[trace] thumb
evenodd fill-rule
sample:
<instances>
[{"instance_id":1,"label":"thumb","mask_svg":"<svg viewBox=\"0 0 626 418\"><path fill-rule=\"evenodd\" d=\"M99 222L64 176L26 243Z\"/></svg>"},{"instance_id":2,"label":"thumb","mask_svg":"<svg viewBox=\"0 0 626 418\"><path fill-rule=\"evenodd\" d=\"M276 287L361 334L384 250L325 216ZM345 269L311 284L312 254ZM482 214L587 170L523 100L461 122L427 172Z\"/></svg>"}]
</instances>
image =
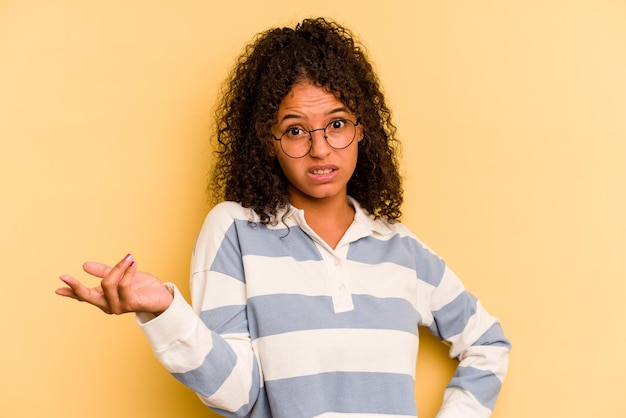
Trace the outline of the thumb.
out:
<instances>
[{"instance_id":1,"label":"thumb","mask_svg":"<svg viewBox=\"0 0 626 418\"><path fill-rule=\"evenodd\" d=\"M99 278L103 278L113 269L109 266L101 263L95 262L87 262L83 264L83 270L88 273Z\"/></svg>"}]
</instances>

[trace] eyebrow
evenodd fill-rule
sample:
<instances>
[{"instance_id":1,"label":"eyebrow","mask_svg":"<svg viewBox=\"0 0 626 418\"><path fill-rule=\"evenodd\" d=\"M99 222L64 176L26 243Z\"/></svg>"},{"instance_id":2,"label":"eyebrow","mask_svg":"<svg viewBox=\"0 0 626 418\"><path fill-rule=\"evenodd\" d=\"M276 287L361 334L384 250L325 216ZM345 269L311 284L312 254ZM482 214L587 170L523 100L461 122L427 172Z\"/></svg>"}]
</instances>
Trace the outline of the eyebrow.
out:
<instances>
[{"instance_id":1,"label":"eyebrow","mask_svg":"<svg viewBox=\"0 0 626 418\"><path fill-rule=\"evenodd\" d=\"M325 113L325 116L334 115L332 114L341 113L351 113L349 109L347 107L344 106L340 107L334 108ZM299 114L287 114L283 116L279 122L279 124L285 121L285 120L294 119L302 119L306 118L303 115Z\"/></svg>"}]
</instances>

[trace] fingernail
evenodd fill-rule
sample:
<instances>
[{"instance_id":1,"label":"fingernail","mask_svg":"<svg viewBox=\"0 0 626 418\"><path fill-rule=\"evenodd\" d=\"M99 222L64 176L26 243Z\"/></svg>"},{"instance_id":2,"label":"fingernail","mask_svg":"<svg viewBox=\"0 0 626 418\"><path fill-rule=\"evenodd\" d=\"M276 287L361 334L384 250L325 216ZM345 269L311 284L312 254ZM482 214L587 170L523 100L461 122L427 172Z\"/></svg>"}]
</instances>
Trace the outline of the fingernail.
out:
<instances>
[{"instance_id":1,"label":"fingernail","mask_svg":"<svg viewBox=\"0 0 626 418\"><path fill-rule=\"evenodd\" d=\"M131 259L132 257L132 256L130 253L128 254L124 257L124 261L127 261Z\"/></svg>"},{"instance_id":2,"label":"fingernail","mask_svg":"<svg viewBox=\"0 0 626 418\"><path fill-rule=\"evenodd\" d=\"M131 267L135 267L136 266L136 262L134 261L132 261L130 265Z\"/></svg>"}]
</instances>

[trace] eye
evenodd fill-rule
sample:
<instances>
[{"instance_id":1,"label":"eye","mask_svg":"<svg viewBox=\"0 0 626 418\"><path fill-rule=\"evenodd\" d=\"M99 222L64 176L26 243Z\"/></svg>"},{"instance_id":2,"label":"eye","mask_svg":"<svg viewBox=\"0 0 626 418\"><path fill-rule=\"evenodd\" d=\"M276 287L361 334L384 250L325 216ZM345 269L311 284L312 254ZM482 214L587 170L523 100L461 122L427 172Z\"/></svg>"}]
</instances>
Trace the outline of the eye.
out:
<instances>
[{"instance_id":1,"label":"eye","mask_svg":"<svg viewBox=\"0 0 626 418\"><path fill-rule=\"evenodd\" d=\"M292 139L297 139L301 138L306 137L308 136L308 132L303 129L299 127L292 127L290 128L289 128L285 131L284 136L289 138Z\"/></svg>"},{"instance_id":2,"label":"eye","mask_svg":"<svg viewBox=\"0 0 626 418\"><path fill-rule=\"evenodd\" d=\"M338 119L330 122L327 128L327 129L334 130L340 130L345 127L346 121L347 120L342 119Z\"/></svg>"},{"instance_id":3,"label":"eye","mask_svg":"<svg viewBox=\"0 0 626 418\"><path fill-rule=\"evenodd\" d=\"M287 133L293 136L297 136L303 133L301 129L297 127L292 127L294 128L289 128L287 131Z\"/></svg>"}]
</instances>

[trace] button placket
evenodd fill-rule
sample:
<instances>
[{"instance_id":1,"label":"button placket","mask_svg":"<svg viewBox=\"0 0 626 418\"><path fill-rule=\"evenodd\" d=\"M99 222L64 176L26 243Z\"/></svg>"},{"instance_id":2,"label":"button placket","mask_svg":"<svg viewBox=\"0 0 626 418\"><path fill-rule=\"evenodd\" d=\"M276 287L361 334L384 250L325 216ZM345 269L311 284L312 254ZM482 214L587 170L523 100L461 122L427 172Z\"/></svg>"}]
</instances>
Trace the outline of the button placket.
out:
<instances>
[{"instance_id":1,"label":"button placket","mask_svg":"<svg viewBox=\"0 0 626 418\"><path fill-rule=\"evenodd\" d=\"M334 254L325 254L328 258L325 257L329 274L329 285L333 303L334 312L338 313L350 311L354 309L352 295L349 289L349 275L346 269L345 260L341 258L341 252L336 250Z\"/></svg>"}]
</instances>

